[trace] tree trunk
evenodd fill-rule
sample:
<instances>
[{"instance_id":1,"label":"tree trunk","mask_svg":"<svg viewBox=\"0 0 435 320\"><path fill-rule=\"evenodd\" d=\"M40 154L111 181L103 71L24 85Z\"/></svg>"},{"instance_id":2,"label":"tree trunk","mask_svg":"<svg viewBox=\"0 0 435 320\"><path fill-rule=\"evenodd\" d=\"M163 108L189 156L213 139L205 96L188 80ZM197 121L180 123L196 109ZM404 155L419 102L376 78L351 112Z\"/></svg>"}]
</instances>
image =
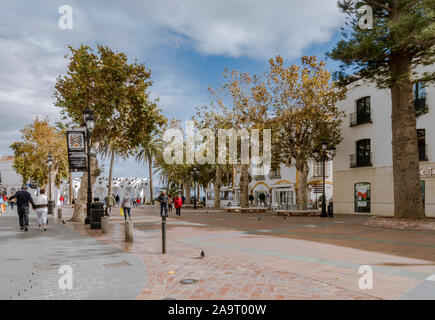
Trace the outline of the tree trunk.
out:
<instances>
[{"instance_id":1,"label":"tree trunk","mask_svg":"<svg viewBox=\"0 0 435 320\"><path fill-rule=\"evenodd\" d=\"M296 196L297 206L299 210L306 210L307 208L307 180L309 169L305 161L303 160L296 160L296 169L298 170L299 174L299 178L298 183L296 189Z\"/></svg>"},{"instance_id":2,"label":"tree trunk","mask_svg":"<svg viewBox=\"0 0 435 320\"><path fill-rule=\"evenodd\" d=\"M421 219L425 217L422 195L420 184L418 143L417 138L415 109L413 101L413 84L410 78L411 70L411 60L404 57L400 56L392 59L391 66L392 71L396 78L406 75L405 79L398 80L390 88L391 92L392 106L391 120L392 122L392 144L393 166L394 194L394 217L402 219Z\"/></svg>"},{"instance_id":3,"label":"tree trunk","mask_svg":"<svg viewBox=\"0 0 435 320\"><path fill-rule=\"evenodd\" d=\"M248 165L244 164L242 165L241 166L240 187L241 195L240 204L241 208L248 208L249 206L249 180Z\"/></svg>"},{"instance_id":4,"label":"tree trunk","mask_svg":"<svg viewBox=\"0 0 435 320\"><path fill-rule=\"evenodd\" d=\"M193 180L189 179L184 182L186 183L183 183L185 190L184 188L185 201L187 205L190 205L191 203L191 193L192 181Z\"/></svg>"},{"instance_id":5,"label":"tree trunk","mask_svg":"<svg viewBox=\"0 0 435 320\"><path fill-rule=\"evenodd\" d=\"M154 204L154 200L153 183L153 174L152 172L153 158L150 152L149 154L148 152L147 156L148 160L149 174L149 178L150 196L150 201L153 206Z\"/></svg>"},{"instance_id":6,"label":"tree trunk","mask_svg":"<svg viewBox=\"0 0 435 320\"><path fill-rule=\"evenodd\" d=\"M68 202L71 206L72 202L73 198L74 198L73 185L73 180L72 173L70 172L68 173L69 181L69 189Z\"/></svg>"},{"instance_id":7,"label":"tree trunk","mask_svg":"<svg viewBox=\"0 0 435 320\"><path fill-rule=\"evenodd\" d=\"M78 196L75 202L73 216L70 221L84 223L86 216L87 192L87 171L85 171L82 176L81 179L80 187L78 192ZM91 187L93 186L99 174L98 162L96 157L91 157Z\"/></svg>"},{"instance_id":8,"label":"tree trunk","mask_svg":"<svg viewBox=\"0 0 435 320\"><path fill-rule=\"evenodd\" d=\"M216 175L214 185L214 208L220 208L220 192L222 173L222 168L220 164L216 165Z\"/></svg>"},{"instance_id":9,"label":"tree trunk","mask_svg":"<svg viewBox=\"0 0 435 320\"><path fill-rule=\"evenodd\" d=\"M114 150L111 150L111 158L109 172L108 192L108 194L109 196L112 192L112 182L113 172L114 160L115 154Z\"/></svg>"}]
</instances>

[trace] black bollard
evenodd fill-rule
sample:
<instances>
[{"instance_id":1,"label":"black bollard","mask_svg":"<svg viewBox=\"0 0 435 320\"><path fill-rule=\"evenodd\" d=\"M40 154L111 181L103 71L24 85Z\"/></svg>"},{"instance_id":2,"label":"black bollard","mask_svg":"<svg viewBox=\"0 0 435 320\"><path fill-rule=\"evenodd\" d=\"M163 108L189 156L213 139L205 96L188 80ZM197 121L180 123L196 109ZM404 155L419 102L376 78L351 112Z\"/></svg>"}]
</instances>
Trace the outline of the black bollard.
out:
<instances>
[{"instance_id":1,"label":"black bollard","mask_svg":"<svg viewBox=\"0 0 435 320\"><path fill-rule=\"evenodd\" d=\"M165 254L166 252L166 217L164 216L162 216L162 254Z\"/></svg>"}]
</instances>

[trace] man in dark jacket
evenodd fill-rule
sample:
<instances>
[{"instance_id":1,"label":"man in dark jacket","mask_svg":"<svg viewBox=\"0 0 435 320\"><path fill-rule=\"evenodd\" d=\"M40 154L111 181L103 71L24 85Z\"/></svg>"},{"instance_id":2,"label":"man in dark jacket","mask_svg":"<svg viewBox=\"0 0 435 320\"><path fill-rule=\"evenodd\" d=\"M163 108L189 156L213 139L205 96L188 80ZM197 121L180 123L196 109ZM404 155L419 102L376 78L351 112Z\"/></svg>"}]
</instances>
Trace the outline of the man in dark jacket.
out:
<instances>
[{"instance_id":1,"label":"man in dark jacket","mask_svg":"<svg viewBox=\"0 0 435 320\"><path fill-rule=\"evenodd\" d=\"M163 218L163 209L165 212L165 217L168 217L167 210L168 197L165 192L166 191L162 191L162 192L158 198L157 200L160 202L160 208L161 206L160 214Z\"/></svg>"},{"instance_id":2,"label":"man in dark jacket","mask_svg":"<svg viewBox=\"0 0 435 320\"><path fill-rule=\"evenodd\" d=\"M9 200L16 199L16 202L18 211L20 227L20 230L28 231L29 219L28 217L29 213L29 203L31 204L33 209L35 208L35 204L29 192L27 192L27 185L23 184L22 186L22 190L16 192L13 196L9 198Z\"/></svg>"}]
</instances>

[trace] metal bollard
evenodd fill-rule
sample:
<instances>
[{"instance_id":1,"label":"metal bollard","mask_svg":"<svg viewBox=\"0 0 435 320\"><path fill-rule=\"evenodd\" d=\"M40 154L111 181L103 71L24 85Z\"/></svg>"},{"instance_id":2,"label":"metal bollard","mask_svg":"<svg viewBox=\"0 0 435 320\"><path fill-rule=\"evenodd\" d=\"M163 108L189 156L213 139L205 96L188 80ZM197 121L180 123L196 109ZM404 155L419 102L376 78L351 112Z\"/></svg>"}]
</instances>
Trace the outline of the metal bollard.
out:
<instances>
[{"instance_id":1,"label":"metal bollard","mask_svg":"<svg viewBox=\"0 0 435 320\"><path fill-rule=\"evenodd\" d=\"M166 217L164 216L162 216L162 254L165 254L166 252Z\"/></svg>"},{"instance_id":2,"label":"metal bollard","mask_svg":"<svg viewBox=\"0 0 435 320\"><path fill-rule=\"evenodd\" d=\"M102 233L108 233L109 224L108 219L110 217L106 216L103 216L105 217L101 217L101 227Z\"/></svg>"},{"instance_id":3,"label":"metal bollard","mask_svg":"<svg viewBox=\"0 0 435 320\"><path fill-rule=\"evenodd\" d=\"M133 225L131 221L130 220L126 220L125 223L125 242L133 242Z\"/></svg>"},{"instance_id":4,"label":"metal bollard","mask_svg":"<svg viewBox=\"0 0 435 320\"><path fill-rule=\"evenodd\" d=\"M58 220L61 220L62 218L62 208L58 208L57 212Z\"/></svg>"}]
</instances>

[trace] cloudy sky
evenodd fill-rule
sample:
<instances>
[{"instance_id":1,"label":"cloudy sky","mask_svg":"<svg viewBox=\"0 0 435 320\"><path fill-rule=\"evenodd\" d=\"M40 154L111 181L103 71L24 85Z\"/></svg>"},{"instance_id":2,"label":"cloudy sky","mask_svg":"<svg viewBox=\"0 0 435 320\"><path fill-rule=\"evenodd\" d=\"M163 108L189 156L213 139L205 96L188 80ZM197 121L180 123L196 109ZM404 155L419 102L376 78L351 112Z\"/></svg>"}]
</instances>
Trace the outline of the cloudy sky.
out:
<instances>
[{"instance_id":1,"label":"cloudy sky","mask_svg":"<svg viewBox=\"0 0 435 320\"><path fill-rule=\"evenodd\" d=\"M20 138L20 130L37 116L50 118L51 124L60 119L59 109L53 106L53 91L56 78L66 71L67 61L65 57L68 45L75 47L84 44L94 47L99 43L126 54L132 62L135 58L151 69L153 82L152 95L160 98L160 107L167 116L185 120L191 117L195 107L209 102L207 87L221 81L224 67L255 73L265 72L268 59L278 54L284 57L287 63L296 63L302 55L315 54L322 58L339 38L339 27L343 24L344 16L339 11L334 0L155 0L93 1L49 0L1 0L0 8L0 155L13 154L8 145ZM115 167L115 176L147 176L147 171L143 165L138 165L132 160L118 161ZM63 5L70 5L73 13L73 29L59 29L58 22L61 16L58 9ZM336 65L329 60L328 67L332 70ZM104 161L107 169L109 161Z\"/></svg>"}]
</instances>

